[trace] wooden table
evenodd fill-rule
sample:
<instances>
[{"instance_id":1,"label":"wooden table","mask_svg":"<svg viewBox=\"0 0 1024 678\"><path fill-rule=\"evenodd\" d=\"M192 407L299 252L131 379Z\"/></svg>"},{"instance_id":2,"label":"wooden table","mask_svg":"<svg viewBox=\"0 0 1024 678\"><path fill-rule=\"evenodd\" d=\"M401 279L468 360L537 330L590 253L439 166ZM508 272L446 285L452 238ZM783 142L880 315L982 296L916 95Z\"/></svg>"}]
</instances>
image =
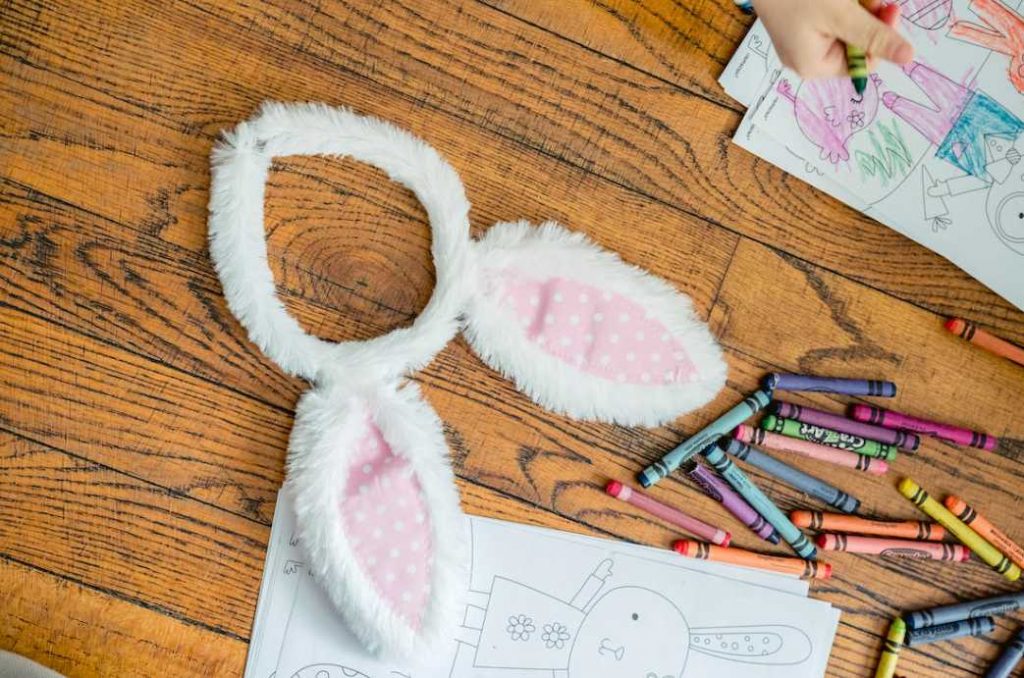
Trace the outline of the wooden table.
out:
<instances>
[{"instance_id":1,"label":"wooden table","mask_svg":"<svg viewBox=\"0 0 1024 678\"><path fill-rule=\"evenodd\" d=\"M710 406L657 431L575 422L538 409L455 340L417 380L445 422L466 511L662 546L673 532L601 494L603 480L630 475L739 398L768 370L892 378L902 387L893 407L977 427L1004 438L995 455L927 441L918 457L900 457L891 476L876 478L829 468L827 477L862 499L866 515L909 518L916 513L892 486L907 473L937 494L956 490L1021 541L1024 369L964 345L940 328L945 314L964 315L1024 344L1024 315L935 255L730 144L743 111L714 82L750 22L723 0L553 0L177 3L103 2L35 4L13 0L0 10L3 92L0 156L0 648L15 650L72 676L237 676L242 670L293 408L306 384L285 376L253 346L227 310L206 250L209 151L220 130L248 117L264 99L325 101L389 119L427 139L460 171L471 200L475 233L502 219L558 220L687 291L724 346L730 367L728 386ZM372 169L346 161L286 157L274 165L267 202L271 257L280 292L306 328L330 339L365 338L408 323L424 305L433 284L425 216L414 198ZM841 554L831 558L838 575L812 592L844 610L829 676L870 676L888 619L903 610L1014 589L983 565L912 564ZM977 676L1023 617L1001 619L995 636L906 651L899 671L910 676ZM733 527L740 547L764 546L689 485L676 477L658 486L656 495ZM784 509L814 503L755 473ZM798 399L838 410L839 398Z\"/></svg>"}]
</instances>

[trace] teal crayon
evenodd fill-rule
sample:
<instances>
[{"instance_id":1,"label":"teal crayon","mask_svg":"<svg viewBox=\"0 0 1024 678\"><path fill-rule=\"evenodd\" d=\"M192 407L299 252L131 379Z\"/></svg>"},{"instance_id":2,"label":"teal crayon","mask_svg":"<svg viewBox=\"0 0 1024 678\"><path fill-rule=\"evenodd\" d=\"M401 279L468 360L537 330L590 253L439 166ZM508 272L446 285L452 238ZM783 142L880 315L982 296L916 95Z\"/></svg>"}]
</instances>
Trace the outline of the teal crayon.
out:
<instances>
[{"instance_id":1,"label":"teal crayon","mask_svg":"<svg viewBox=\"0 0 1024 678\"><path fill-rule=\"evenodd\" d=\"M860 501L826 482L774 458L735 439L730 439L724 446L729 454L744 461L787 484L845 513L852 514L860 508Z\"/></svg>"},{"instance_id":2,"label":"teal crayon","mask_svg":"<svg viewBox=\"0 0 1024 678\"><path fill-rule=\"evenodd\" d=\"M754 392L740 403L673 449L662 458L638 474L638 480L643 487L648 488L678 469L680 465L722 437L728 434L747 419L767 406L771 399L770 393L763 389Z\"/></svg>"},{"instance_id":3,"label":"teal crayon","mask_svg":"<svg viewBox=\"0 0 1024 678\"><path fill-rule=\"evenodd\" d=\"M996 626L993 617L979 617L981 618L965 619L938 625L909 630L906 637L906 645L911 647L929 643L949 640L969 636L985 635L992 632Z\"/></svg>"},{"instance_id":4,"label":"teal crayon","mask_svg":"<svg viewBox=\"0 0 1024 678\"><path fill-rule=\"evenodd\" d=\"M799 556L807 560L815 559L817 552L816 548L807 538L789 519L729 458L717 445L713 444L703 450L702 453L709 464L759 513L774 527L783 540L787 542Z\"/></svg>"},{"instance_id":5,"label":"teal crayon","mask_svg":"<svg viewBox=\"0 0 1024 678\"><path fill-rule=\"evenodd\" d=\"M1003 651L997 659L990 667L986 673L984 678L1008 678L1024 656L1024 627L1018 631L1018 633L1004 647Z\"/></svg>"},{"instance_id":6,"label":"teal crayon","mask_svg":"<svg viewBox=\"0 0 1024 678\"><path fill-rule=\"evenodd\" d=\"M825 445L867 456L884 459L890 461L896 458L897 450L895 446L868 439L858 436L821 427L816 425L779 417L772 415L768 415L760 422L760 427L768 432L777 433L790 437Z\"/></svg>"}]
</instances>

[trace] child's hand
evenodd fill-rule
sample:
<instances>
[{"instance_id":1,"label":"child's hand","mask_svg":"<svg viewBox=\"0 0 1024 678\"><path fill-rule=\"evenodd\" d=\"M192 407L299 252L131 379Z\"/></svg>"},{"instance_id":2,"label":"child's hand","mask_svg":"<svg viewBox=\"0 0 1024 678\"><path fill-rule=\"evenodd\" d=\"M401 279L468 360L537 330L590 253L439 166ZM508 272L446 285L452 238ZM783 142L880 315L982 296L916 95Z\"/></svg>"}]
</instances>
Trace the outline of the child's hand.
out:
<instances>
[{"instance_id":1,"label":"child's hand","mask_svg":"<svg viewBox=\"0 0 1024 678\"><path fill-rule=\"evenodd\" d=\"M908 63L913 57L913 47L897 31L895 26L899 18L898 5L881 6L881 0L872 0L867 10L855 0L753 0L756 11L770 35L782 63L804 78L840 76L847 74L846 57L846 43L863 48L870 58L879 58L901 64Z\"/></svg>"}]
</instances>

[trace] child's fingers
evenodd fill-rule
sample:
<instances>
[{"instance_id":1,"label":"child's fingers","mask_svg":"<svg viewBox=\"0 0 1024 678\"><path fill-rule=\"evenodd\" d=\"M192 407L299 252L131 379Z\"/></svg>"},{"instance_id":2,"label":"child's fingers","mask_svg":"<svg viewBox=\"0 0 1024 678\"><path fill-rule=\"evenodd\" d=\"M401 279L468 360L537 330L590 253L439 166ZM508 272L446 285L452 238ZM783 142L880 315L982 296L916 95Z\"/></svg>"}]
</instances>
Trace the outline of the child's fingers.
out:
<instances>
[{"instance_id":1,"label":"child's fingers","mask_svg":"<svg viewBox=\"0 0 1024 678\"><path fill-rule=\"evenodd\" d=\"M901 64L908 63L913 57L913 47L890 25L880 20L855 3L832 5L836 8L832 19L834 29L838 38L849 44L859 46L875 57Z\"/></svg>"}]
</instances>

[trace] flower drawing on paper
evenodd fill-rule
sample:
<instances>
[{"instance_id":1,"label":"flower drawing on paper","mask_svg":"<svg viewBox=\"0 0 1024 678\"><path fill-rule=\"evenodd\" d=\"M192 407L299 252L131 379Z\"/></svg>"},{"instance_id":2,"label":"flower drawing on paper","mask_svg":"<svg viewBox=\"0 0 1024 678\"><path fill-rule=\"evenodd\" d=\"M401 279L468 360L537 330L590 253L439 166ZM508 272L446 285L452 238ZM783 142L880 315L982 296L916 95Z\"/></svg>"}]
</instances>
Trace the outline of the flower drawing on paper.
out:
<instances>
[{"instance_id":1,"label":"flower drawing on paper","mask_svg":"<svg viewBox=\"0 0 1024 678\"><path fill-rule=\"evenodd\" d=\"M849 122L852 129L858 129L864 127L866 117L864 111L860 110L853 110L847 117L847 121Z\"/></svg>"},{"instance_id":2,"label":"flower drawing on paper","mask_svg":"<svg viewBox=\"0 0 1024 678\"><path fill-rule=\"evenodd\" d=\"M507 630L513 641L529 641L530 634L534 632L536 628L532 619L524 614L509 616Z\"/></svg>"},{"instance_id":3,"label":"flower drawing on paper","mask_svg":"<svg viewBox=\"0 0 1024 678\"><path fill-rule=\"evenodd\" d=\"M548 649L563 649L566 642L572 638L565 625L557 622L549 624L545 624L543 628L542 639Z\"/></svg>"}]
</instances>

